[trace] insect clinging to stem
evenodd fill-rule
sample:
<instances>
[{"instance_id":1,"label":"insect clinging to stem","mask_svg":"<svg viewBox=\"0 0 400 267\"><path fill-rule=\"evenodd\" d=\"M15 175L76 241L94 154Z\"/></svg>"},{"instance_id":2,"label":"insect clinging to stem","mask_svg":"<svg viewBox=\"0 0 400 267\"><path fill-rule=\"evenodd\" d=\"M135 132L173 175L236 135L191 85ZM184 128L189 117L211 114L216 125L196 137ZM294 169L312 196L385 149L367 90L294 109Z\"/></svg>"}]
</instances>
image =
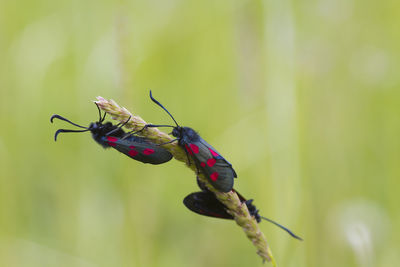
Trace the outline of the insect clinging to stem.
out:
<instances>
[{"instance_id":1,"label":"insect clinging to stem","mask_svg":"<svg viewBox=\"0 0 400 267\"><path fill-rule=\"evenodd\" d=\"M228 213L226 207L220 202L218 200L212 192L202 190L204 191L196 192L192 193L185 197L183 201L184 205L190 210L201 215L206 216L225 219L233 219L234 217ZM241 203L246 205L249 211L250 215L254 217L258 224L262 219L267 221L277 226L285 231L294 238L301 240L303 239L296 235L292 231L278 223L274 221L263 216L259 215L259 210L252 204L253 200L251 199L247 200L236 191Z\"/></svg>"},{"instance_id":2,"label":"insect clinging to stem","mask_svg":"<svg viewBox=\"0 0 400 267\"><path fill-rule=\"evenodd\" d=\"M177 141L179 146L183 148L187 155L188 159L190 158L195 164L198 171L203 173L213 187L222 192L228 192L232 190L234 182L234 178L238 176L230 163L215 149L202 138L196 131L189 127L184 127L180 126L168 110L158 101L152 96L152 92L150 90L150 96L151 100L167 112L174 122L176 126L170 125L159 125L149 124L145 125L143 129L150 127L173 127L172 135L177 138L167 143ZM190 164L190 160L188 160L188 164Z\"/></svg>"},{"instance_id":3,"label":"insect clinging to stem","mask_svg":"<svg viewBox=\"0 0 400 267\"><path fill-rule=\"evenodd\" d=\"M172 154L165 149L149 141L148 139L131 134L125 132L122 128L129 120L130 118L125 122L114 125L110 122L104 122L106 114L105 112L103 117L99 108L96 103L99 113L99 121L90 123L89 127L85 127L72 122L69 120L61 116L56 114L51 117L50 121L53 122L54 119L59 119L67 122L75 126L84 129L82 130L60 129L56 131L54 138L56 142L58 134L68 132L85 132L90 131L94 140L104 148L108 148L111 147L133 159L144 163L157 164L161 164L167 162L172 159Z\"/></svg>"}]
</instances>

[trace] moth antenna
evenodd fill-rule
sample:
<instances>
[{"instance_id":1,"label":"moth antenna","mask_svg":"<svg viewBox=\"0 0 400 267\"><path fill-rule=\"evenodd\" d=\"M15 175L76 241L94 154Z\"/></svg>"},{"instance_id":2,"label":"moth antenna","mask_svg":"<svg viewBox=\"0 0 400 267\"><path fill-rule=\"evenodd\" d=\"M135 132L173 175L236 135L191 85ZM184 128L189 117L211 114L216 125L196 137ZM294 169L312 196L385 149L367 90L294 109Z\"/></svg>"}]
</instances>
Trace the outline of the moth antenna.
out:
<instances>
[{"instance_id":1,"label":"moth antenna","mask_svg":"<svg viewBox=\"0 0 400 267\"><path fill-rule=\"evenodd\" d=\"M173 120L178 127L180 127L174 118L166 108L158 101L152 97L152 93L150 89L150 97L152 101L158 105L168 113L169 115Z\"/></svg>"},{"instance_id":2,"label":"moth antenna","mask_svg":"<svg viewBox=\"0 0 400 267\"><path fill-rule=\"evenodd\" d=\"M67 119L59 115L56 114L54 115L50 118L51 123L53 123L53 120L56 118L67 122L73 125L84 129L89 129L86 127L84 127L75 123L74 123Z\"/></svg>"},{"instance_id":3,"label":"moth antenna","mask_svg":"<svg viewBox=\"0 0 400 267\"><path fill-rule=\"evenodd\" d=\"M303 241L303 239L293 233L292 231L278 223L272 220L262 216L259 217L275 225L284 230L293 237L299 240Z\"/></svg>"},{"instance_id":4,"label":"moth antenna","mask_svg":"<svg viewBox=\"0 0 400 267\"><path fill-rule=\"evenodd\" d=\"M95 102L94 102L98 110L99 114L99 122L102 123L105 119L107 113L105 112L103 117L102 117L100 108L99 107L97 103Z\"/></svg>"},{"instance_id":5,"label":"moth antenna","mask_svg":"<svg viewBox=\"0 0 400 267\"><path fill-rule=\"evenodd\" d=\"M64 129L60 129L56 131L54 138L55 141L57 141L57 137L60 133L65 132L84 132L89 131L89 129L83 130L74 130Z\"/></svg>"}]
</instances>

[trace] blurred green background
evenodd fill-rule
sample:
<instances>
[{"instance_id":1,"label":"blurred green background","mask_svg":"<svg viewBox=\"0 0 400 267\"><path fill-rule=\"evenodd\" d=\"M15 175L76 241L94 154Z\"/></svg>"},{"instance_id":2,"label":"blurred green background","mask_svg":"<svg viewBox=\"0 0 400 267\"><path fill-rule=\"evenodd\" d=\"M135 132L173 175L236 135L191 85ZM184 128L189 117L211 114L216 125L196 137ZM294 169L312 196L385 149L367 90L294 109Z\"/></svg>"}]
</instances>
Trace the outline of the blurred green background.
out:
<instances>
[{"instance_id":1,"label":"blurred green background","mask_svg":"<svg viewBox=\"0 0 400 267\"><path fill-rule=\"evenodd\" d=\"M98 95L111 98L151 123L171 123L170 118L148 99L148 89L172 112L179 123L194 128L232 163L239 175L234 187L248 198L254 198L261 214L282 223L304 238L305 242L299 242L266 221L260 225L280 266L398 266L400 262L399 204L400 200L400 75L399 1L328 0L312 1L75 1L0 1L0 171L0 266L262 266L251 242L234 222L203 217L190 212L181 203L187 194L198 190L193 172L176 160L161 166L143 165L113 150L106 151L93 141L88 133L61 135L56 144L53 140L55 129L72 127L60 121L50 125L49 117L55 112L85 126L97 119L97 111L92 102Z\"/></svg>"}]
</instances>

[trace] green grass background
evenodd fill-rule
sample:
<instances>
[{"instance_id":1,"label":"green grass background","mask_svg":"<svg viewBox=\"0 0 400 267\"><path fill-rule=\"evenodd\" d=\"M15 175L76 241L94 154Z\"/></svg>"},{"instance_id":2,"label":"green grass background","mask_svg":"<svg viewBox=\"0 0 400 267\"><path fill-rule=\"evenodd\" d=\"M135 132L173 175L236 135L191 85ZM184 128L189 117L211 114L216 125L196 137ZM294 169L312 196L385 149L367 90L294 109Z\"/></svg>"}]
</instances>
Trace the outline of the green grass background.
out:
<instances>
[{"instance_id":1,"label":"green grass background","mask_svg":"<svg viewBox=\"0 0 400 267\"><path fill-rule=\"evenodd\" d=\"M177 1L92 1L4 0L0 5L0 266L263 266L253 246L235 222L202 217L190 212L181 203L186 195L197 190L194 174L181 163L174 161L161 166L150 166L138 163L115 151L103 149L93 141L88 133L61 135L57 144L52 140L55 129L71 127L60 121L50 125L49 117L56 112L84 126L97 119L97 110L92 102L98 95L113 99L151 123L171 123L170 118L148 99L148 89L165 105L182 125L193 127L234 165L239 177L235 182L235 188L248 198L254 198L261 214L285 225L305 239L301 243L265 221L260 225L280 266L328 267L333 266L398 266L400 262L399 204L400 200L400 75L399 1L324 0L314 1Z\"/></svg>"}]
</instances>

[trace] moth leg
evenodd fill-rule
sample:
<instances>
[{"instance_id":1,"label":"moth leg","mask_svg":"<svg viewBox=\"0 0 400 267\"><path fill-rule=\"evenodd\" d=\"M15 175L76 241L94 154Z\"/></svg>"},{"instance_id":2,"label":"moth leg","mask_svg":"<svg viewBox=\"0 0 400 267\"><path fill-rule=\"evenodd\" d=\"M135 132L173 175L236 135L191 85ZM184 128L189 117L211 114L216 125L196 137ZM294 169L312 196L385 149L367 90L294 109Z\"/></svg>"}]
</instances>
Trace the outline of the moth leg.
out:
<instances>
[{"instance_id":1,"label":"moth leg","mask_svg":"<svg viewBox=\"0 0 400 267\"><path fill-rule=\"evenodd\" d=\"M184 150L187 157L187 166L190 166L191 164L191 163L188 152L185 148ZM197 166L196 167L197 169Z\"/></svg>"},{"instance_id":2,"label":"moth leg","mask_svg":"<svg viewBox=\"0 0 400 267\"><path fill-rule=\"evenodd\" d=\"M167 125L159 125L147 124L143 126L143 128L137 131L133 131L133 130L129 132L128 132L126 136L121 139L123 139L127 138L127 137L132 135L137 134L148 128L157 127L173 127L175 126Z\"/></svg>"},{"instance_id":3,"label":"moth leg","mask_svg":"<svg viewBox=\"0 0 400 267\"><path fill-rule=\"evenodd\" d=\"M128 123L131 117L130 115L129 117L125 122L121 124L121 122L115 126L118 126L118 128L116 128L107 133L106 136L110 135L115 132L119 130L125 125Z\"/></svg>"},{"instance_id":4,"label":"moth leg","mask_svg":"<svg viewBox=\"0 0 400 267\"><path fill-rule=\"evenodd\" d=\"M196 168L196 173L197 175L201 173L201 171L199 169L197 164L195 164Z\"/></svg>"},{"instance_id":5,"label":"moth leg","mask_svg":"<svg viewBox=\"0 0 400 267\"><path fill-rule=\"evenodd\" d=\"M145 127L146 128L154 127L152 128L157 127L170 127L174 128L176 126L168 125L157 125L151 124L147 124L143 127L142 131Z\"/></svg>"},{"instance_id":6,"label":"moth leg","mask_svg":"<svg viewBox=\"0 0 400 267\"><path fill-rule=\"evenodd\" d=\"M204 191L209 192L208 188L206 186L203 182L199 180L199 176L197 174L196 176L197 183L199 187L202 191Z\"/></svg>"},{"instance_id":7,"label":"moth leg","mask_svg":"<svg viewBox=\"0 0 400 267\"><path fill-rule=\"evenodd\" d=\"M193 160L194 164L195 162L196 172L196 176L198 179L198 175L202 172L200 170L197 162ZM198 184L200 182L197 178ZM203 187L200 187L200 184L199 187L201 188Z\"/></svg>"},{"instance_id":8,"label":"moth leg","mask_svg":"<svg viewBox=\"0 0 400 267\"><path fill-rule=\"evenodd\" d=\"M170 141L160 144L157 144L157 146L159 146L167 144L172 143L179 140L177 137L176 139L174 139Z\"/></svg>"},{"instance_id":9,"label":"moth leg","mask_svg":"<svg viewBox=\"0 0 400 267\"><path fill-rule=\"evenodd\" d=\"M154 126L151 124L147 124L143 126L142 129L135 131L133 130L128 132L126 136L123 138L121 139L124 139L128 137L129 136L137 134L141 132L150 127L156 127L158 126Z\"/></svg>"},{"instance_id":10,"label":"moth leg","mask_svg":"<svg viewBox=\"0 0 400 267\"><path fill-rule=\"evenodd\" d=\"M128 137L136 134L141 132L150 126L147 126L150 124L145 124L147 125L143 126L143 128L137 131L132 130L132 131L127 132L127 133L122 139L122 140Z\"/></svg>"}]
</instances>

